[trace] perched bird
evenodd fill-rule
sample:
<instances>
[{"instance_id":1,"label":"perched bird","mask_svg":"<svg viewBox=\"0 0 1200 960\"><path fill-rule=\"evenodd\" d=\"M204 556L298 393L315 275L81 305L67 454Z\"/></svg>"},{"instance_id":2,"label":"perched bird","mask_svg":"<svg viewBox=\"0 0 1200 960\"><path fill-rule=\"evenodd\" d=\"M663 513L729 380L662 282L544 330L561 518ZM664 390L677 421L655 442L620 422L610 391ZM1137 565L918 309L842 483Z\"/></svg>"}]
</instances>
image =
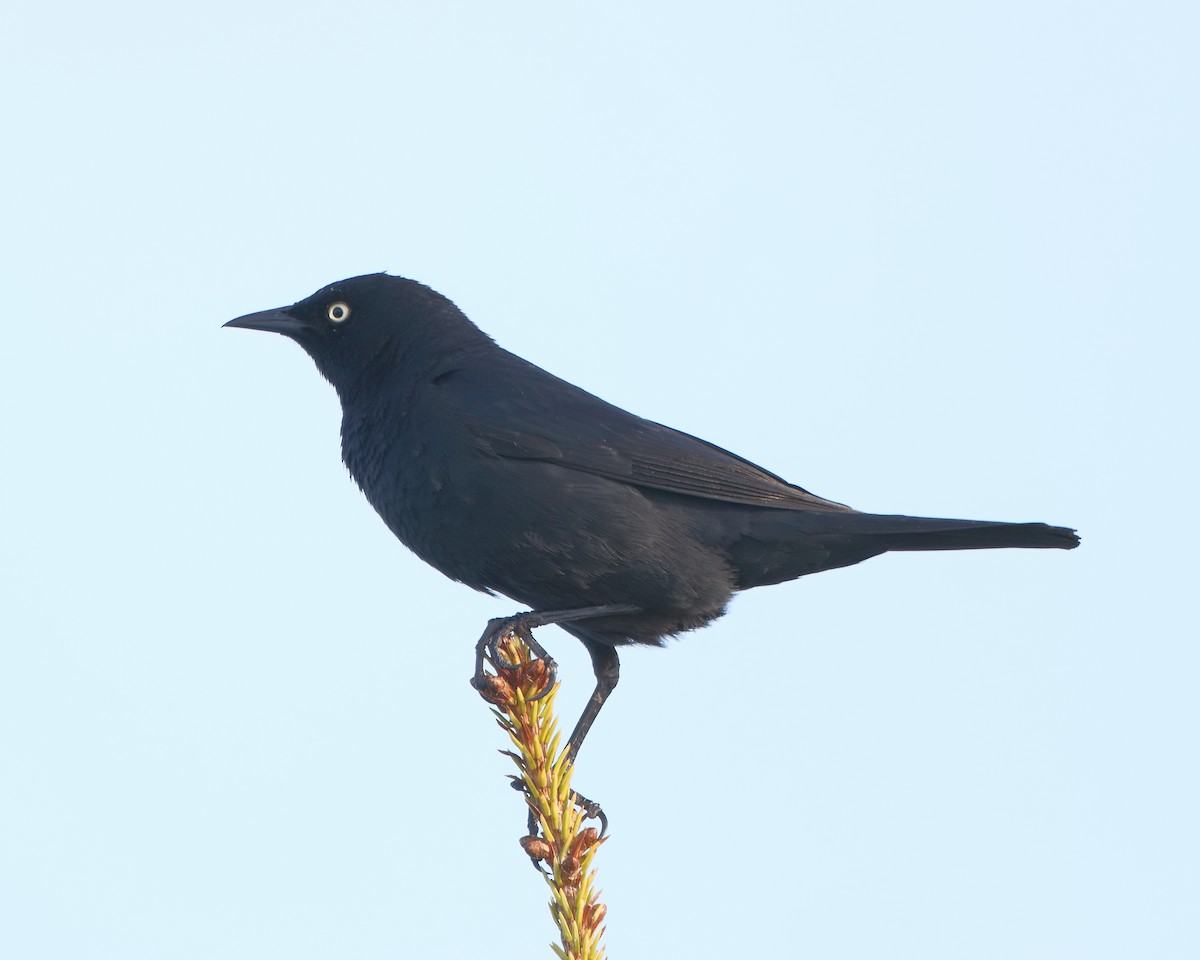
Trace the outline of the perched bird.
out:
<instances>
[{"instance_id":1,"label":"perched bird","mask_svg":"<svg viewBox=\"0 0 1200 960\"><path fill-rule=\"evenodd\" d=\"M447 576L478 590L502 594L530 608L530 612L492 621L477 645L474 684L483 684L483 657L505 633L517 630L545 657L530 630L554 622L583 642L592 659L597 686L568 742L572 760L619 676L618 646L662 643L663 638L706 625L723 614L734 592L857 563L886 552L1002 548L1075 548L1080 541L1073 530L1039 523L1010 523L869 514L823 499L713 444L626 412L499 347L448 299L414 280L374 273L334 283L291 306L241 316L225 325L276 332L297 341L335 388L342 404L342 456L353 478L392 532L417 555Z\"/></svg>"}]
</instances>

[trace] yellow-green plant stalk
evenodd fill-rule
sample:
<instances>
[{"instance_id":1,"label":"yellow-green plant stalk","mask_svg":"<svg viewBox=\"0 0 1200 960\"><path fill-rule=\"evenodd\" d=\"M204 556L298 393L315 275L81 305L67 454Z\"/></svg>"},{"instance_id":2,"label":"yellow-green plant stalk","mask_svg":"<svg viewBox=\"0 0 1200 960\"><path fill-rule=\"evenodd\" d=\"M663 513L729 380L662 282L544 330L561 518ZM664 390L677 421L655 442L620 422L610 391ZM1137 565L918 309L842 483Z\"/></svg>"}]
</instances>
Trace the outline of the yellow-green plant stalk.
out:
<instances>
[{"instance_id":1,"label":"yellow-green plant stalk","mask_svg":"<svg viewBox=\"0 0 1200 960\"><path fill-rule=\"evenodd\" d=\"M575 805L571 788L572 764L560 747L560 733L554 711L557 683L539 699L549 678L545 662L535 659L523 640L511 635L497 644L497 653L508 663L491 663L497 675L488 677L488 686L482 695L496 706L494 712L501 727L508 733L515 750L502 751L515 761L531 814L541 836L522 837L521 844L527 855L548 865L543 874L551 889L550 911L560 931L561 945L550 944L560 960L602 960L604 953L601 943L606 908L598 899L592 861L603 840L594 827L583 828L585 814Z\"/></svg>"}]
</instances>

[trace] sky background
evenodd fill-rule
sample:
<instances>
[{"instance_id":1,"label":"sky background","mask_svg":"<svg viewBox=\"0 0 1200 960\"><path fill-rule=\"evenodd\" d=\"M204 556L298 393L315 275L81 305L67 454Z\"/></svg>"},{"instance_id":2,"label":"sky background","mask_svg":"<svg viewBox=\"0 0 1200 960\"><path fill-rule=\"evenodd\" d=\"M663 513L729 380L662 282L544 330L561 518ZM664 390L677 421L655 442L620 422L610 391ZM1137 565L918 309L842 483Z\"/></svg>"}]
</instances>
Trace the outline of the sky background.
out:
<instances>
[{"instance_id":1,"label":"sky background","mask_svg":"<svg viewBox=\"0 0 1200 960\"><path fill-rule=\"evenodd\" d=\"M1200 13L1194 3L259 3L200 4L23 4L6 12L0 258L6 307L0 401L5 450L0 590L0 955L18 960L468 957L551 957L547 892L516 845L525 821L495 724L467 681L483 622L515 607L445 580L390 537L339 464L337 399L298 347L276 336L219 329L229 317L292 302L342 277L384 269L434 285L506 347L624 407L719 443L820 494L870 511L1061 523L1080 528L1081 550L896 556L739 596L724 621L659 649L627 652L622 680L581 755L575 783L608 810L613 835L598 859L613 958L1192 958L1200 955L1200 796L1195 506ZM568 723L592 688L588 660L576 641L551 628L540 635L560 663Z\"/></svg>"}]
</instances>

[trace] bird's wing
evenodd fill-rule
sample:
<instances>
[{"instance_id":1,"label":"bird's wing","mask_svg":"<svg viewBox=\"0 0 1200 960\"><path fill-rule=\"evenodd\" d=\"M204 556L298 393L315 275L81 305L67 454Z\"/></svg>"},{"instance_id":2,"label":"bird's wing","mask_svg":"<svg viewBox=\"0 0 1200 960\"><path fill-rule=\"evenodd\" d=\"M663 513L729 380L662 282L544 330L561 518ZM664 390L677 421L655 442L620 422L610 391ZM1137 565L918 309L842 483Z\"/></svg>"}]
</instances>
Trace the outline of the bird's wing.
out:
<instances>
[{"instance_id":1,"label":"bird's wing","mask_svg":"<svg viewBox=\"0 0 1200 960\"><path fill-rule=\"evenodd\" d=\"M724 449L683 432L637 417L535 367L536 374L521 382L520 389L488 391L487 403L471 402L462 409L463 418L481 448L498 457L545 462L644 488L720 501L781 508L850 511L849 507L817 496ZM475 390L466 391L477 401L481 399Z\"/></svg>"}]
</instances>

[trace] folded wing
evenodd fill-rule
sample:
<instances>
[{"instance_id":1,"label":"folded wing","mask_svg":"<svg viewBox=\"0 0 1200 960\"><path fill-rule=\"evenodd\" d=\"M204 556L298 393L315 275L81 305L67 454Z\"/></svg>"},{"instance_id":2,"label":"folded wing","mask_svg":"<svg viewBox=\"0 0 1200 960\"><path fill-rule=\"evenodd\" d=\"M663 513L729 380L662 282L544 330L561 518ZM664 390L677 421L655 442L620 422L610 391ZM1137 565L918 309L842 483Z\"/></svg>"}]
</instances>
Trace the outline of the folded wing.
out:
<instances>
[{"instance_id":1,"label":"folded wing","mask_svg":"<svg viewBox=\"0 0 1200 960\"><path fill-rule=\"evenodd\" d=\"M525 377L502 390L503 383L478 384L470 374L460 377L456 387L462 415L480 447L499 457L547 462L646 489L725 502L789 509L853 512L851 507L821 498L724 449L681 431L635 416L531 365ZM478 402L481 388L489 394L485 403Z\"/></svg>"}]
</instances>

